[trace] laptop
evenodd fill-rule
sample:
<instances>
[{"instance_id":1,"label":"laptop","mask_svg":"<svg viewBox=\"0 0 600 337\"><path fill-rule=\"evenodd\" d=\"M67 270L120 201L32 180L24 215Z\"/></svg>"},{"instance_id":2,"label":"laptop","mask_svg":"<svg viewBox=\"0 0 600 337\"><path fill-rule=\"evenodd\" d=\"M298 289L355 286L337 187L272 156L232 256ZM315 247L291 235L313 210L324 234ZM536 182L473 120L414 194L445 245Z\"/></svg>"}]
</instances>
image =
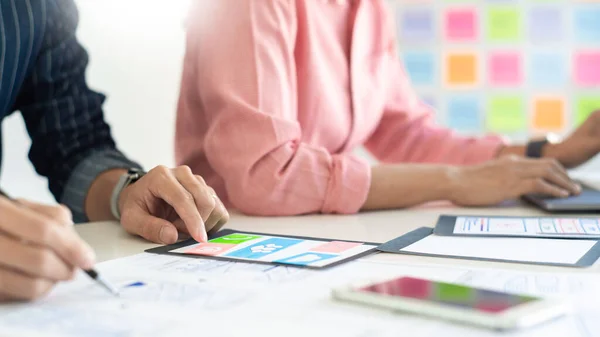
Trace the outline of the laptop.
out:
<instances>
[{"instance_id":1,"label":"laptop","mask_svg":"<svg viewBox=\"0 0 600 337\"><path fill-rule=\"evenodd\" d=\"M579 195L565 198L557 198L540 195L527 195L522 197L527 201L549 212L564 212L587 211L591 212L594 211L600 211L600 190L580 181L576 181L582 186L582 191Z\"/></svg>"}]
</instances>

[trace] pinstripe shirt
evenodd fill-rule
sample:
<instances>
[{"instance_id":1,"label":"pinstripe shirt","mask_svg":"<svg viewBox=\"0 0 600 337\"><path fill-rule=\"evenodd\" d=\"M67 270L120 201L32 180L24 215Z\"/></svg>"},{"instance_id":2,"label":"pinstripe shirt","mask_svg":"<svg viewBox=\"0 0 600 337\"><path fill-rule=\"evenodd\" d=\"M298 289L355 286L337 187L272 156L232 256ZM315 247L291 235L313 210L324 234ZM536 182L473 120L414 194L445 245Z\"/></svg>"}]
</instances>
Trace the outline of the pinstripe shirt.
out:
<instances>
[{"instance_id":1,"label":"pinstripe shirt","mask_svg":"<svg viewBox=\"0 0 600 337\"><path fill-rule=\"evenodd\" d=\"M101 172L114 168L140 167L135 163L129 160L117 150L108 125L104 120L102 106L105 97L89 89L86 83L85 74L89 56L78 42L75 35L78 19L77 9L72 0L0 0L0 119L20 110L32 141L29 157L38 173L48 178L50 189L56 199L71 208L76 222L85 221L84 204L86 194L93 181Z\"/></svg>"}]
</instances>

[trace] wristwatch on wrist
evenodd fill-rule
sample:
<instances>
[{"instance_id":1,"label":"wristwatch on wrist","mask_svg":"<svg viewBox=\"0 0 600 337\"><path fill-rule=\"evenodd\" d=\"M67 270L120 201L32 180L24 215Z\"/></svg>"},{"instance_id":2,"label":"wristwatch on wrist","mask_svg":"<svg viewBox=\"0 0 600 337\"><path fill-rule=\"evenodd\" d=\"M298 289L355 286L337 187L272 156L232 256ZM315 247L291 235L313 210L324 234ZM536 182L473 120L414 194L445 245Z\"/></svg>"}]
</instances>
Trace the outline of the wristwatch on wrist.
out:
<instances>
[{"instance_id":1,"label":"wristwatch on wrist","mask_svg":"<svg viewBox=\"0 0 600 337\"><path fill-rule=\"evenodd\" d=\"M549 138L545 138L540 140L531 141L527 144L526 149L526 157L533 158L541 158L542 156L544 147L550 142Z\"/></svg>"},{"instance_id":2,"label":"wristwatch on wrist","mask_svg":"<svg viewBox=\"0 0 600 337\"><path fill-rule=\"evenodd\" d=\"M122 192L125 188L131 185L141 179L146 173L140 169L130 168L128 172L122 175L119 180L117 184L113 190L110 202L112 215L118 220L120 220L121 216L119 208L119 199Z\"/></svg>"}]
</instances>

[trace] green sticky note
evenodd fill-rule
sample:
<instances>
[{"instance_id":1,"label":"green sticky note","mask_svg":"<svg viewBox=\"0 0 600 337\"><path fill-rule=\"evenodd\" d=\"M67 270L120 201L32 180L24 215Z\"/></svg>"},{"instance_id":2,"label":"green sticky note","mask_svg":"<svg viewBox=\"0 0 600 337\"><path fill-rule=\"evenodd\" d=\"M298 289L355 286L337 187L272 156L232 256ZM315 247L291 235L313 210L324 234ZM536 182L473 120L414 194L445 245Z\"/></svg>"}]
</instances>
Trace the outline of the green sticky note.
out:
<instances>
[{"instance_id":1,"label":"green sticky note","mask_svg":"<svg viewBox=\"0 0 600 337\"><path fill-rule=\"evenodd\" d=\"M513 42L520 39L521 33L521 19L519 10L515 7L497 7L489 9L487 17L488 20L487 27L488 38L490 41Z\"/></svg>"},{"instance_id":2,"label":"green sticky note","mask_svg":"<svg viewBox=\"0 0 600 337\"><path fill-rule=\"evenodd\" d=\"M525 105L522 98L518 96L495 96L490 99L488 103L486 123L489 130L494 132L507 133L523 131L525 130L527 122L526 120Z\"/></svg>"},{"instance_id":3,"label":"green sticky note","mask_svg":"<svg viewBox=\"0 0 600 337\"><path fill-rule=\"evenodd\" d=\"M221 237L214 239L208 241L214 243L234 244L238 244L246 242L252 240L256 239L261 238L261 236L251 235L247 234L236 233L232 234Z\"/></svg>"},{"instance_id":4,"label":"green sticky note","mask_svg":"<svg viewBox=\"0 0 600 337\"><path fill-rule=\"evenodd\" d=\"M475 289L459 285L441 283L437 285L437 296L439 300L444 302L461 303L469 303L473 300Z\"/></svg>"},{"instance_id":5,"label":"green sticky note","mask_svg":"<svg viewBox=\"0 0 600 337\"><path fill-rule=\"evenodd\" d=\"M576 124L581 125L589 116L593 112L600 109L600 97L596 96L581 96L583 97L578 97L577 101L576 112Z\"/></svg>"}]
</instances>

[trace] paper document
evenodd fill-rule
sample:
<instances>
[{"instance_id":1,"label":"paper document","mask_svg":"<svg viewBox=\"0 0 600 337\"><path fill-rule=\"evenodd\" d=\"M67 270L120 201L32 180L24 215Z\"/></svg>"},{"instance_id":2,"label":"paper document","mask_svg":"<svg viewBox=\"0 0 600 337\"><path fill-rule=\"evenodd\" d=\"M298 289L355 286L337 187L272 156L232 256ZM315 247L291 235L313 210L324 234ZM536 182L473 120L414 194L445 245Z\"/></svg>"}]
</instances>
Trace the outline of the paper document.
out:
<instances>
[{"instance_id":1,"label":"paper document","mask_svg":"<svg viewBox=\"0 0 600 337\"><path fill-rule=\"evenodd\" d=\"M60 285L47 299L30 304L0 306L0 336L126 337L183 336L308 336L391 337L410 333L410 337L463 337L467 336L538 337L591 337L600 335L600 325L596 323L600 308L595 299L600 295L600 274L547 274L433 265L393 264L360 260L325 271L314 271L282 266L272 266L146 254L142 254L101 264L97 267L103 276L115 283L123 293L121 299L115 298L83 276L71 283ZM331 289L353 282L367 279L398 276L422 277L442 281L454 282L522 294L557 297L573 302L579 308L576 315L538 328L511 334L503 334L419 317L335 302L331 298Z\"/></svg>"},{"instance_id":2,"label":"paper document","mask_svg":"<svg viewBox=\"0 0 600 337\"><path fill-rule=\"evenodd\" d=\"M508 236L543 237L582 238L600 238L600 223L598 218L561 218L539 217L456 217L452 233L461 235Z\"/></svg>"}]
</instances>

